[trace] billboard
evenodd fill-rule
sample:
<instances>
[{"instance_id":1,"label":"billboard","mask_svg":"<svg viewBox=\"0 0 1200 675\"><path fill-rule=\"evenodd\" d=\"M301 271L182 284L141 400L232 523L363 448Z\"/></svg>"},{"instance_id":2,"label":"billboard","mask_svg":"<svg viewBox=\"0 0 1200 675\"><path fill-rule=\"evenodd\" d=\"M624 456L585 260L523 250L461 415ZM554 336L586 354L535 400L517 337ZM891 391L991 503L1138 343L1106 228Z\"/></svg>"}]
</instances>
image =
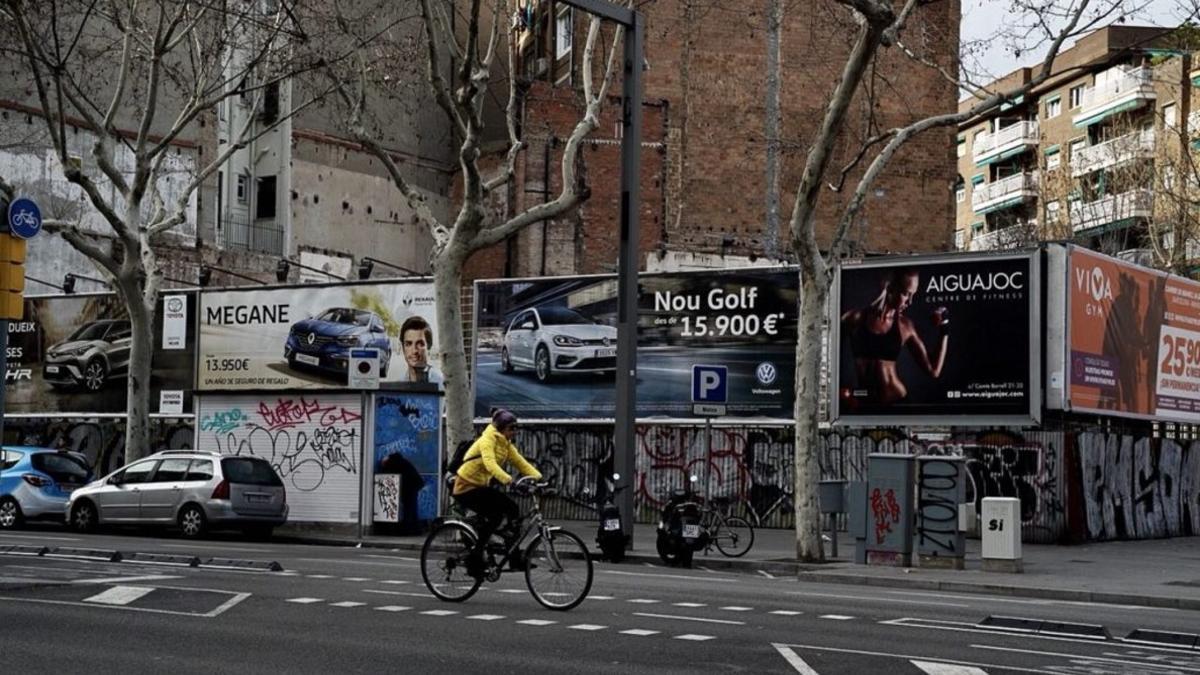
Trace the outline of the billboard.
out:
<instances>
[{"instance_id":1,"label":"billboard","mask_svg":"<svg viewBox=\"0 0 1200 675\"><path fill-rule=\"evenodd\" d=\"M839 424L989 424L1026 423L1036 420L1040 411L1040 345L1039 268L1033 252L1015 254L934 256L879 259L843 265L838 271L831 303L837 314L831 335L834 350L832 418Z\"/></svg>"},{"instance_id":2,"label":"billboard","mask_svg":"<svg viewBox=\"0 0 1200 675\"><path fill-rule=\"evenodd\" d=\"M206 291L200 301L197 389L202 390L255 390L345 388L351 349L377 349L380 356L381 382L443 382L443 374L435 356L436 325L433 284L424 280Z\"/></svg>"},{"instance_id":3,"label":"billboard","mask_svg":"<svg viewBox=\"0 0 1200 675\"><path fill-rule=\"evenodd\" d=\"M111 293L52 296L30 296L25 299L24 320L9 322L8 358L5 389L5 407L8 414L122 414L126 413L126 390L132 335L127 310L118 295ZM195 292L165 291L154 319L150 412L170 415L191 413L191 386L194 378L196 296Z\"/></svg>"},{"instance_id":4,"label":"billboard","mask_svg":"<svg viewBox=\"0 0 1200 675\"><path fill-rule=\"evenodd\" d=\"M1070 410L1140 418L1152 418L1188 422L1200 422L1200 283L1125 262L1084 249L1071 247L1068 254L1067 395Z\"/></svg>"},{"instance_id":5,"label":"billboard","mask_svg":"<svg viewBox=\"0 0 1200 675\"><path fill-rule=\"evenodd\" d=\"M798 307L798 275L794 269L744 269L639 275L637 417L691 418L691 369L694 364L726 365L728 374L728 415L788 418L792 415ZM560 419L614 417L618 287L616 276L601 276L482 281L476 283L475 416L488 417L491 407L506 407L521 417Z\"/></svg>"}]
</instances>

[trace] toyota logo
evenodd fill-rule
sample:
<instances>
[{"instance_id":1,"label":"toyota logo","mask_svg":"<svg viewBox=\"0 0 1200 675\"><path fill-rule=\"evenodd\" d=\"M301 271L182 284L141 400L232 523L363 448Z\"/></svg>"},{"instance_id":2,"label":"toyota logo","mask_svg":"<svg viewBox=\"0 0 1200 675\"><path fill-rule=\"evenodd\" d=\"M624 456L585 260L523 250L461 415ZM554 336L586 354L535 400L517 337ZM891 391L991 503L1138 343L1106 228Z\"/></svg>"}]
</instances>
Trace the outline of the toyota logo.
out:
<instances>
[{"instance_id":1,"label":"toyota logo","mask_svg":"<svg viewBox=\"0 0 1200 675\"><path fill-rule=\"evenodd\" d=\"M777 370L773 364L768 362L763 362L758 365L755 372L758 382L763 385L770 385L777 379Z\"/></svg>"},{"instance_id":2,"label":"toyota logo","mask_svg":"<svg viewBox=\"0 0 1200 675\"><path fill-rule=\"evenodd\" d=\"M183 301L178 298L170 298L167 302L167 310L172 313L177 313L182 312L183 308Z\"/></svg>"},{"instance_id":3,"label":"toyota logo","mask_svg":"<svg viewBox=\"0 0 1200 675\"><path fill-rule=\"evenodd\" d=\"M307 344L312 345L315 343L316 339L316 334L314 333L310 333L307 337Z\"/></svg>"}]
</instances>

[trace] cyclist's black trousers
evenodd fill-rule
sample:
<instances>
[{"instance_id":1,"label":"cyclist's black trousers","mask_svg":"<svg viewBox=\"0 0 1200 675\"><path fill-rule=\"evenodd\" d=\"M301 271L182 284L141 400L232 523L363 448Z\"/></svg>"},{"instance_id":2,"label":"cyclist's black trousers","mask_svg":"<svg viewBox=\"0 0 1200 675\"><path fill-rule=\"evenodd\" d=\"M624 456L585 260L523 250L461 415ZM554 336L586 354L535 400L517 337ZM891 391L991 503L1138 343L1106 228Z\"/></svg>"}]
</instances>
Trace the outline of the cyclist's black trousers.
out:
<instances>
[{"instance_id":1,"label":"cyclist's black trousers","mask_svg":"<svg viewBox=\"0 0 1200 675\"><path fill-rule=\"evenodd\" d=\"M475 549L479 551L506 518L511 523L516 523L520 516L520 511L517 503L499 490L491 487L478 487L453 497L462 505L477 514L483 522L479 532L480 538Z\"/></svg>"}]
</instances>

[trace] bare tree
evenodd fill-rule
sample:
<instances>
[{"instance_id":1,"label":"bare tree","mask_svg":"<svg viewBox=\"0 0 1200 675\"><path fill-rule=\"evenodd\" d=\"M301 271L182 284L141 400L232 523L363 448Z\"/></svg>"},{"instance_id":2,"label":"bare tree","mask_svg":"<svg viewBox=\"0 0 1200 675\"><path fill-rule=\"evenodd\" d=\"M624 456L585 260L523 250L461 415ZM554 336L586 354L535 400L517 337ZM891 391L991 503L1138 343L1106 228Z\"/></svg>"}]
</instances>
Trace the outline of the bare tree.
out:
<instances>
[{"instance_id":1,"label":"bare tree","mask_svg":"<svg viewBox=\"0 0 1200 675\"><path fill-rule=\"evenodd\" d=\"M473 253L504 241L528 225L563 215L587 198L589 190L577 171L581 142L599 126L599 116L612 80L622 29L615 29L607 56L598 51L602 26L598 17L591 20L581 67L584 112L564 144L561 165L561 190L555 199L536 205L514 215L500 215L491 205L502 199L515 176L517 160L524 147L522 139L523 88L516 78L515 50L505 32L507 24L506 0L491 0L485 9L483 0L455 2L419 0L428 83L436 101L456 133L462 194L452 219L439 219L385 148L364 124L372 66L362 59L357 78L347 79L331 71L330 76L349 111L350 129L360 143L383 162L394 185L401 192L420 223L428 228L433 240L431 264L434 273L438 331L437 346L443 365L447 405L448 438L451 448L473 436L471 396L464 342L460 293L463 265ZM485 176L483 147L486 111L490 97L507 100L504 110L507 130L506 150L497 170ZM500 95L493 83L502 50L508 53L507 91ZM447 78L446 54L453 65Z\"/></svg>"},{"instance_id":2,"label":"bare tree","mask_svg":"<svg viewBox=\"0 0 1200 675\"><path fill-rule=\"evenodd\" d=\"M62 177L81 190L88 211L98 212L102 226L89 228L81 219L47 219L46 226L106 271L127 308L133 330L127 384L126 446L129 460L148 453L152 326L163 278L155 245L187 221L198 188L236 152L307 105L292 105L271 124L255 125L254 115L222 140L215 157L198 156L190 168L177 155L178 148L224 99L240 95L257 110L265 94L298 66L291 61L292 46L299 36L291 19L291 2L268 4L255 2L215 3L198 0L5 0L0 7L0 21L12 39L3 54L28 75L31 104L43 122ZM87 161L72 153L75 130L88 133L90 156Z\"/></svg>"},{"instance_id":3,"label":"bare tree","mask_svg":"<svg viewBox=\"0 0 1200 675\"><path fill-rule=\"evenodd\" d=\"M826 320L826 306L836 264L853 249L852 233L861 229L862 214L869 189L903 145L925 131L954 126L1017 99L1047 80L1054 71L1054 62L1065 41L1124 13L1121 0L1056 2L1016 0L1011 3L1025 20L1027 42L1045 45L1045 57L1028 83L1005 91L990 90L972 81L942 54L927 53L920 36L905 32L914 16L938 5L934 2L907 0L899 7L887 0L837 0L852 16L857 26L850 51L828 103L820 127L809 145L790 220L790 234L800 271L802 299L798 340L795 409L795 503L796 549L799 560L823 560L816 486L819 475L817 456L818 438L817 410L820 386L822 331ZM975 103L967 110L929 116L881 131L867 140L846 167L833 167L836 144L845 136L852 102L863 88L871 65L888 50L924 64L973 96ZM858 177L838 215L831 236L823 241L816 231L816 209L827 184L838 191L863 162L866 167Z\"/></svg>"}]
</instances>

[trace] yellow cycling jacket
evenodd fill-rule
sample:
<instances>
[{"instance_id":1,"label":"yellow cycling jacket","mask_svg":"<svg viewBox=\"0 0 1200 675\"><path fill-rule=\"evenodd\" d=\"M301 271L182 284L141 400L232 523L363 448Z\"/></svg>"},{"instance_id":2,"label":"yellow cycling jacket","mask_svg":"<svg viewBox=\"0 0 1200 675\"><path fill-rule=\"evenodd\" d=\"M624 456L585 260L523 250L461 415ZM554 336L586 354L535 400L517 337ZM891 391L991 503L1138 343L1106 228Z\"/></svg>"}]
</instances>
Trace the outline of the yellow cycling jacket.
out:
<instances>
[{"instance_id":1,"label":"yellow cycling jacket","mask_svg":"<svg viewBox=\"0 0 1200 675\"><path fill-rule=\"evenodd\" d=\"M511 462L521 474L540 480L543 476L535 467L522 457L515 445L490 423L479 438L473 443L464 456L463 462L457 472L453 494L460 494L474 488L485 487L492 478L507 486L514 478L500 466L506 462Z\"/></svg>"}]
</instances>

